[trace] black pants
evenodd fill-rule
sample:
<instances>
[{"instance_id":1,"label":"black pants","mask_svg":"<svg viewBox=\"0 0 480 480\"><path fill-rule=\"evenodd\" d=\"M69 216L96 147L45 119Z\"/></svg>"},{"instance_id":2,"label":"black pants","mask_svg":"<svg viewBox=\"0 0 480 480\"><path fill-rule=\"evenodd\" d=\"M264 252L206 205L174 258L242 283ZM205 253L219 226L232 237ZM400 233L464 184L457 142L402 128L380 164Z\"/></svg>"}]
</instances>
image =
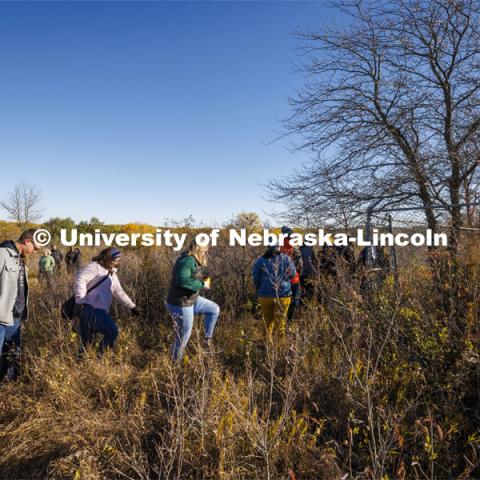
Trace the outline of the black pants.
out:
<instances>
[{"instance_id":1,"label":"black pants","mask_svg":"<svg viewBox=\"0 0 480 480\"><path fill-rule=\"evenodd\" d=\"M313 299L315 291L315 287L314 285L313 278L310 276L301 276L300 278L300 282L302 289L302 298L304 302L309 302Z\"/></svg>"}]
</instances>

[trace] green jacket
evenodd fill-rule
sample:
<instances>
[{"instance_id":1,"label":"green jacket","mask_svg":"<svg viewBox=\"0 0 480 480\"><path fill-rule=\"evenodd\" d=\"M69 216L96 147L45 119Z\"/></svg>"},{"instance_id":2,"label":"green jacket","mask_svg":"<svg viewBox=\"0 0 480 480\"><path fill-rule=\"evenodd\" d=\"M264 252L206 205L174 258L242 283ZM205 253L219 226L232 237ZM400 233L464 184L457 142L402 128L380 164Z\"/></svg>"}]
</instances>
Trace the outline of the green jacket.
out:
<instances>
[{"instance_id":1,"label":"green jacket","mask_svg":"<svg viewBox=\"0 0 480 480\"><path fill-rule=\"evenodd\" d=\"M54 269L55 265L55 261L52 256L48 256L42 255L39 260L39 268L40 272L46 272L51 271Z\"/></svg>"},{"instance_id":2,"label":"green jacket","mask_svg":"<svg viewBox=\"0 0 480 480\"><path fill-rule=\"evenodd\" d=\"M195 301L204 285L203 279L204 277L201 267L193 256L185 252L177 260L174 266L172 274L172 278L167 298L167 303L182 307L187 307L193 305Z\"/></svg>"}]
</instances>

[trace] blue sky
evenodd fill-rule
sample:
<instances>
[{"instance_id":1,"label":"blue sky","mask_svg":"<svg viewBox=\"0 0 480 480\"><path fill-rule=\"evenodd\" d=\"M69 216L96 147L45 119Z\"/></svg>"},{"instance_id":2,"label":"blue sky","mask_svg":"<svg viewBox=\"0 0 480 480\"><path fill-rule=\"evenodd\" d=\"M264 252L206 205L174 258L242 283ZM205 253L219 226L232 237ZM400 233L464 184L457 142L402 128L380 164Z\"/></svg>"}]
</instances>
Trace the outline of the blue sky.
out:
<instances>
[{"instance_id":1,"label":"blue sky","mask_svg":"<svg viewBox=\"0 0 480 480\"><path fill-rule=\"evenodd\" d=\"M307 156L290 153L288 140L270 144L289 112L286 98L302 85L302 76L293 72L300 59L291 32L298 27L318 28L335 14L321 2L36 2L0 3L0 161L3 173L0 177L0 197L21 180L35 185L43 191L45 217L70 216L77 220L96 216L109 223L144 222L159 224L166 218L184 218L190 214L206 223L218 223L241 211L269 211L276 208L261 198L264 193L261 184L273 177L284 176L301 165Z\"/></svg>"}]
</instances>

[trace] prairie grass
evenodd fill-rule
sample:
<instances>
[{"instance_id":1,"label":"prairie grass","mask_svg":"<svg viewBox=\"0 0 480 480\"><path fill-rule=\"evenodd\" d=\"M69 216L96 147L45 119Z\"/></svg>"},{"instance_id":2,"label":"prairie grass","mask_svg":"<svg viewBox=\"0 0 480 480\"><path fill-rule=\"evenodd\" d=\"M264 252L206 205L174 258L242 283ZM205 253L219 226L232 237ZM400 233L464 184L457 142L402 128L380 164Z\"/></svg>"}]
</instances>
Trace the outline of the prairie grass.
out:
<instances>
[{"instance_id":1,"label":"prairie grass","mask_svg":"<svg viewBox=\"0 0 480 480\"><path fill-rule=\"evenodd\" d=\"M0 478L5 479L288 479L395 479L474 478L480 475L479 387L480 361L478 356L479 268L478 245L464 251L458 266L445 259L438 279L426 265L411 264L402 271L400 296L391 277L367 298L359 293L359 280L340 275L338 279L319 279L320 298L302 307L286 337L268 341L254 300L249 271L258 250L211 250L212 291L208 295L223 308L215 335L215 353L204 352L201 346L201 320L197 321L183 364L174 366L169 356L173 330L163 304L175 255L168 249L125 252L120 274L124 287L145 312L141 319L132 318L118 305L111 308L121 330L115 349L99 359L93 350L80 360L75 326L59 318L58 307L71 291L71 277L62 271L52 291L37 282L34 261L31 270L31 316L24 329L23 374L17 382L0 385Z\"/></svg>"}]
</instances>

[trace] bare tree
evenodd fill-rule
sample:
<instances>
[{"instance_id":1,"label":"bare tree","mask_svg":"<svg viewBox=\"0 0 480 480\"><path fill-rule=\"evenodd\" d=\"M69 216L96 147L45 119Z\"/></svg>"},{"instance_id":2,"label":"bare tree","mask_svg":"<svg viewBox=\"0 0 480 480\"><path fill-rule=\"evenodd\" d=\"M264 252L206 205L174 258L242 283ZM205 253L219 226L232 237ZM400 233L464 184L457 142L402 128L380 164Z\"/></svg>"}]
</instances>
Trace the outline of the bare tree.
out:
<instances>
[{"instance_id":1,"label":"bare tree","mask_svg":"<svg viewBox=\"0 0 480 480\"><path fill-rule=\"evenodd\" d=\"M464 182L474 175L480 160L480 150L476 148L480 124L480 53L479 0L393 0L389 2L375 0L368 3L360 1L336 6L352 17L349 25L317 32L299 32L307 62L302 67L309 81L291 102L293 113L286 123L286 134L300 134L301 140L297 149L309 149L318 154L318 160L292 179L276 180L269 186L274 198L289 196L291 203L305 196L300 184L315 192L317 202L325 203L339 198L357 207L377 201L379 206L406 205L419 205L423 207L429 227L434 229L438 226L431 204L442 203L450 210L452 229L452 244L455 249L461 223L460 206Z\"/></svg>"},{"instance_id":2,"label":"bare tree","mask_svg":"<svg viewBox=\"0 0 480 480\"><path fill-rule=\"evenodd\" d=\"M286 223L302 226L306 228L321 225L329 225L342 228L349 228L360 215L364 213L366 208L358 198L352 186L323 169L321 161L313 161L304 165L302 170L284 178L272 180L267 186L272 199L283 202L288 208L284 211L276 214L276 218Z\"/></svg>"},{"instance_id":3,"label":"bare tree","mask_svg":"<svg viewBox=\"0 0 480 480\"><path fill-rule=\"evenodd\" d=\"M227 266L233 273L240 286L240 293L235 300L243 305L248 299L249 295L249 281L253 264L259 253L257 249L245 249L247 248L236 249L230 248L225 241L223 245L220 245L217 249L218 254L216 260L222 266ZM229 221L224 224L224 229L245 229L248 234L261 232L264 227L263 223L259 215L254 212L241 212L232 217Z\"/></svg>"},{"instance_id":4,"label":"bare tree","mask_svg":"<svg viewBox=\"0 0 480 480\"><path fill-rule=\"evenodd\" d=\"M40 219L42 213L41 202L41 193L38 188L27 183L20 183L14 187L0 203L1 207L8 213L8 217L15 221L22 229L26 228Z\"/></svg>"}]
</instances>

